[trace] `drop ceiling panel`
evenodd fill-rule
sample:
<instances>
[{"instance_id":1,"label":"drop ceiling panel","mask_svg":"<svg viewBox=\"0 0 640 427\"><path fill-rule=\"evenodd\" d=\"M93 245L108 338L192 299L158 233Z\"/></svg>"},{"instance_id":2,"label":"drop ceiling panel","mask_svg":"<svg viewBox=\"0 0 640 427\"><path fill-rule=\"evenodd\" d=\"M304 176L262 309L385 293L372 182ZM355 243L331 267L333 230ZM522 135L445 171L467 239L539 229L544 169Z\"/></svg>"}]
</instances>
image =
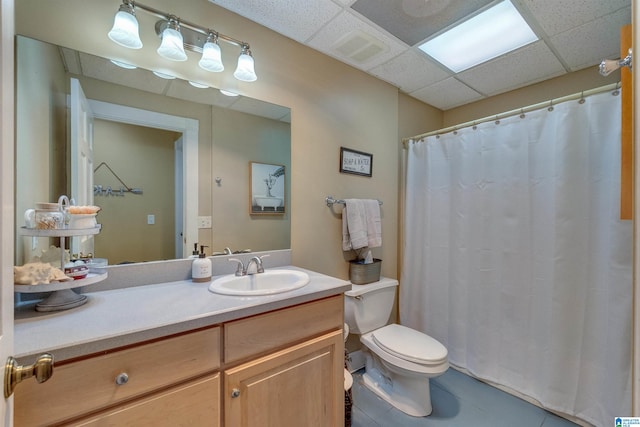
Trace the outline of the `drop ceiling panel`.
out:
<instances>
[{"instance_id":1,"label":"drop ceiling panel","mask_svg":"<svg viewBox=\"0 0 640 427\"><path fill-rule=\"evenodd\" d=\"M287 117L290 111L289 108L284 107L262 101L255 99L245 97L241 97L238 101L231 106L231 109L275 120L280 120L284 117Z\"/></svg>"},{"instance_id":2,"label":"drop ceiling panel","mask_svg":"<svg viewBox=\"0 0 640 427\"><path fill-rule=\"evenodd\" d=\"M564 68L553 53L543 41L538 41L514 52L495 59L458 74L458 79L477 91L489 96L561 75L566 72Z\"/></svg>"},{"instance_id":3,"label":"drop ceiling panel","mask_svg":"<svg viewBox=\"0 0 640 427\"><path fill-rule=\"evenodd\" d=\"M445 71L439 66L427 59L423 53L413 50L409 50L385 63L371 69L370 71L374 76L398 86L403 91L409 93L449 77L451 74Z\"/></svg>"},{"instance_id":4,"label":"drop ceiling panel","mask_svg":"<svg viewBox=\"0 0 640 427\"><path fill-rule=\"evenodd\" d=\"M550 37L595 20L608 14L613 13L621 9L630 8L631 0L597 0L593 1L577 0L514 0L524 5L531 13L539 25L545 32Z\"/></svg>"},{"instance_id":5,"label":"drop ceiling panel","mask_svg":"<svg viewBox=\"0 0 640 427\"><path fill-rule=\"evenodd\" d=\"M364 70L368 70L381 64L393 58L406 50L406 46L392 37L374 27L368 25L349 11L343 11L327 25L320 30L315 36L308 41L308 45L326 54L336 58L343 62ZM360 32L365 34L380 42L384 46L384 50L362 62L357 61L340 53L336 48L344 37L348 37L355 32Z\"/></svg>"},{"instance_id":6,"label":"drop ceiling panel","mask_svg":"<svg viewBox=\"0 0 640 427\"><path fill-rule=\"evenodd\" d=\"M84 76L117 84L123 84L128 87L158 94L162 94L167 86L168 81L154 76L148 70L140 69L125 69L115 65L109 61L99 57L83 53L79 54L82 71Z\"/></svg>"},{"instance_id":7,"label":"drop ceiling panel","mask_svg":"<svg viewBox=\"0 0 640 427\"><path fill-rule=\"evenodd\" d=\"M410 46L414 45L445 29L453 23L460 20L492 2L492 0L358 0L351 7L356 11Z\"/></svg>"},{"instance_id":8,"label":"drop ceiling panel","mask_svg":"<svg viewBox=\"0 0 640 427\"><path fill-rule=\"evenodd\" d=\"M225 8L297 41L303 42L307 40L323 26L342 10L340 6L329 0L300 1L278 0L246 0L242 1L232 0L208 0L213 3Z\"/></svg>"},{"instance_id":9,"label":"drop ceiling panel","mask_svg":"<svg viewBox=\"0 0 640 427\"><path fill-rule=\"evenodd\" d=\"M374 76L427 103L440 108L451 108L489 96L526 86L554 76L596 65L604 58L619 58L619 28L631 22L631 0L511 0L541 39L537 44L466 71L457 80L450 77L455 75L425 56L418 58L416 54L416 44L423 41L430 33L441 31L501 0L298 0L294 2L282 0L208 0ZM335 43L342 38L354 37L348 33L357 30L382 42L386 49L367 60L358 60L335 49ZM356 43L356 38L348 39L351 44ZM468 83L474 90L466 86L463 81Z\"/></svg>"},{"instance_id":10,"label":"drop ceiling panel","mask_svg":"<svg viewBox=\"0 0 640 427\"><path fill-rule=\"evenodd\" d=\"M483 96L454 78L449 78L411 93L410 95L437 108L444 110L452 108L481 99Z\"/></svg>"},{"instance_id":11,"label":"drop ceiling panel","mask_svg":"<svg viewBox=\"0 0 640 427\"><path fill-rule=\"evenodd\" d=\"M574 72L598 63L604 58L619 58L620 27L630 24L631 15L630 8L624 8L613 14L595 20L567 31L551 38L550 41Z\"/></svg>"}]
</instances>

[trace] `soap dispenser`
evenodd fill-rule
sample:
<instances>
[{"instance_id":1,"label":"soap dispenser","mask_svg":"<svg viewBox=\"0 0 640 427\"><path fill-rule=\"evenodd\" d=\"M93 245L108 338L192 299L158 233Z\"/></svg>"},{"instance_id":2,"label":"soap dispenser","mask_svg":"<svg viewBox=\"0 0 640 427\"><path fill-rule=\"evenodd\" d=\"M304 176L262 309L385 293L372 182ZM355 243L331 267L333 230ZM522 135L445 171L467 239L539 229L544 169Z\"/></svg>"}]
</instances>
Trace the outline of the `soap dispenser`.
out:
<instances>
[{"instance_id":1,"label":"soap dispenser","mask_svg":"<svg viewBox=\"0 0 640 427\"><path fill-rule=\"evenodd\" d=\"M192 267L192 278L193 282L207 282L211 280L212 274L212 265L211 260L207 258L204 252L204 248L208 246L200 245L200 253L198 254L198 258L193 260Z\"/></svg>"},{"instance_id":2,"label":"soap dispenser","mask_svg":"<svg viewBox=\"0 0 640 427\"><path fill-rule=\"evenodd\" d=\"M194 249L192 253L193 254L189 256L189 259L195 259L199 258L198 245L197 241L195 244L194 242Z\"/></svg>"}]
</instances>

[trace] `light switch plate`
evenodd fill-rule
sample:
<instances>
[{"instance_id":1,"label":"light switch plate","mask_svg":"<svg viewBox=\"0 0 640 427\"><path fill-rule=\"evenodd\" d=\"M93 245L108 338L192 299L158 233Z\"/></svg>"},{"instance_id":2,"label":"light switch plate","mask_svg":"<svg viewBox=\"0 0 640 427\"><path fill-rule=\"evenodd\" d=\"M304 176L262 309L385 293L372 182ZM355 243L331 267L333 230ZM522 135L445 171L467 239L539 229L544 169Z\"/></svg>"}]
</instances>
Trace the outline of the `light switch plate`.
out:
<instances>
[{"instance_id":1,"label":"light switch plate","mask_svg":"<svg viewBox=\"0 0 640 427\"><path fill-rule=\"evenodd\" d=\"M212 226L212 217L210 216L198 216L198 228L201 229L210 229Z\"/></svg>"},{"instance_id":2,"label":"light switch plate","mask_svg":"<svg viewBox=\"0 0 640 427\"><path fill-rule=\"evenodd\" d=\"M150 225L154 225L155 223L155 215L151 214L147 215L147 224Z\"/></svg>"}]
</instances>

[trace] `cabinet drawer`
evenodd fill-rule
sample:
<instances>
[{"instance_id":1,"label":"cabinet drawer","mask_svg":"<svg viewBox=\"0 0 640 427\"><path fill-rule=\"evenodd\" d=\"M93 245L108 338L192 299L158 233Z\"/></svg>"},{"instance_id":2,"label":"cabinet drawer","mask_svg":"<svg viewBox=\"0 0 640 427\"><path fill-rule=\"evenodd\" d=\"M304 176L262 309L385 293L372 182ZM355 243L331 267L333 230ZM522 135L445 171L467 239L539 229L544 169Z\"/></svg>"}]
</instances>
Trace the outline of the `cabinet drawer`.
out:
<instances>
[{"instance_id":1,"label":"cabinet drawer","mask_svg":"<svg viewBox=\"0 0 640 427\"><path fill-rule=\"evenodd\" d=\"M50 424L77 417L90 411L95 411L110 405L175 384L182 381L217 370L220 365L220 327L215 327L150 343L71 363L54 368L54 374L50 380L40 385L33 381L24 382L15 392L15 425L19 427ZM121 385L116 384L116 377L123 373L128 374L128 381ZM43 408L37 405L41 402L47 402Z\"/></svg>"},{"instance_id":2,"label":"cabinet drawer","mask_svg":"<svg viewBox=\"0 0 640 427\"><path fill-rule=\"evenodd\" d=\"M343 316L343 295L339 295L284 309L231 322L224 325L224 360L226 364L244 360L253 356L260 355L332 330L342 329L344 323Z\"/></svg>"},{"instance_id":3,"label":"cabinet drawer","mask_svg":"<svg viewBox=\"0 0 640 427\"><path fill-rule=\"evenodd\" d=\"M83 420L68 424L74 426L99 426L104 427L137 426L206 426L215 427L220 425L220 375L219 373L200 380L192 381L178 387L146 397L104 412Z\"/></svg>"}]
</instances>

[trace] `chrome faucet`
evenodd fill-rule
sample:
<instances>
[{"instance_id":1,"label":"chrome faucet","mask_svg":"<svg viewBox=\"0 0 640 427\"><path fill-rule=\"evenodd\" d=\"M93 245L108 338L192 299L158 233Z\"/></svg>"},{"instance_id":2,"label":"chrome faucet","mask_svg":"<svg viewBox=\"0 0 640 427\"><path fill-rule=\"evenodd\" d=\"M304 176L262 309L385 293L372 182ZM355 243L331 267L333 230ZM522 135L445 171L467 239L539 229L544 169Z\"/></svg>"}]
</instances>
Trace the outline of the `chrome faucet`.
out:
<instances>
[{"instance_id":1,"label":"chrome faucet","mask_svg":"<svg viewBox=\"0 0 640 427\"><path fill-rule=\"evenodd\" d=\"M225 247L223 251L223 254L228 255L229 255L233 254L232 250L228 247Z\"/></svg>"},{"instance_id":2,"label":"chrome faucet","mask_svg":"<svg viewBox=\"0 0 640 427\"><path fill-rule=\"evenodd\" d=\"M263 266L261 257L255 256L248 261L245 271L245 274L249 274L264 273L264 268ZM250 272L250 268L252 264L255 264L256 269L255 273Z\"/></svg>"},{"instance_id":3,"label":"chrome faucet","mask_svg":"<svg viewBox=\"0 0 640 427\"><path fill-rule=\"evenodd\" d=\"M255 256L250 259L245 268L243 261L239 259L235 258L230 258L229 261L237 262L237 268L235 274L237 276L242 276L260 273L264 273L264 269L262 261L262 258L270 256L268 254L260 257L259 256ZM255 267L255 271L251 271L250 268L254 263Z\"/></svg>"}]
</instances>

